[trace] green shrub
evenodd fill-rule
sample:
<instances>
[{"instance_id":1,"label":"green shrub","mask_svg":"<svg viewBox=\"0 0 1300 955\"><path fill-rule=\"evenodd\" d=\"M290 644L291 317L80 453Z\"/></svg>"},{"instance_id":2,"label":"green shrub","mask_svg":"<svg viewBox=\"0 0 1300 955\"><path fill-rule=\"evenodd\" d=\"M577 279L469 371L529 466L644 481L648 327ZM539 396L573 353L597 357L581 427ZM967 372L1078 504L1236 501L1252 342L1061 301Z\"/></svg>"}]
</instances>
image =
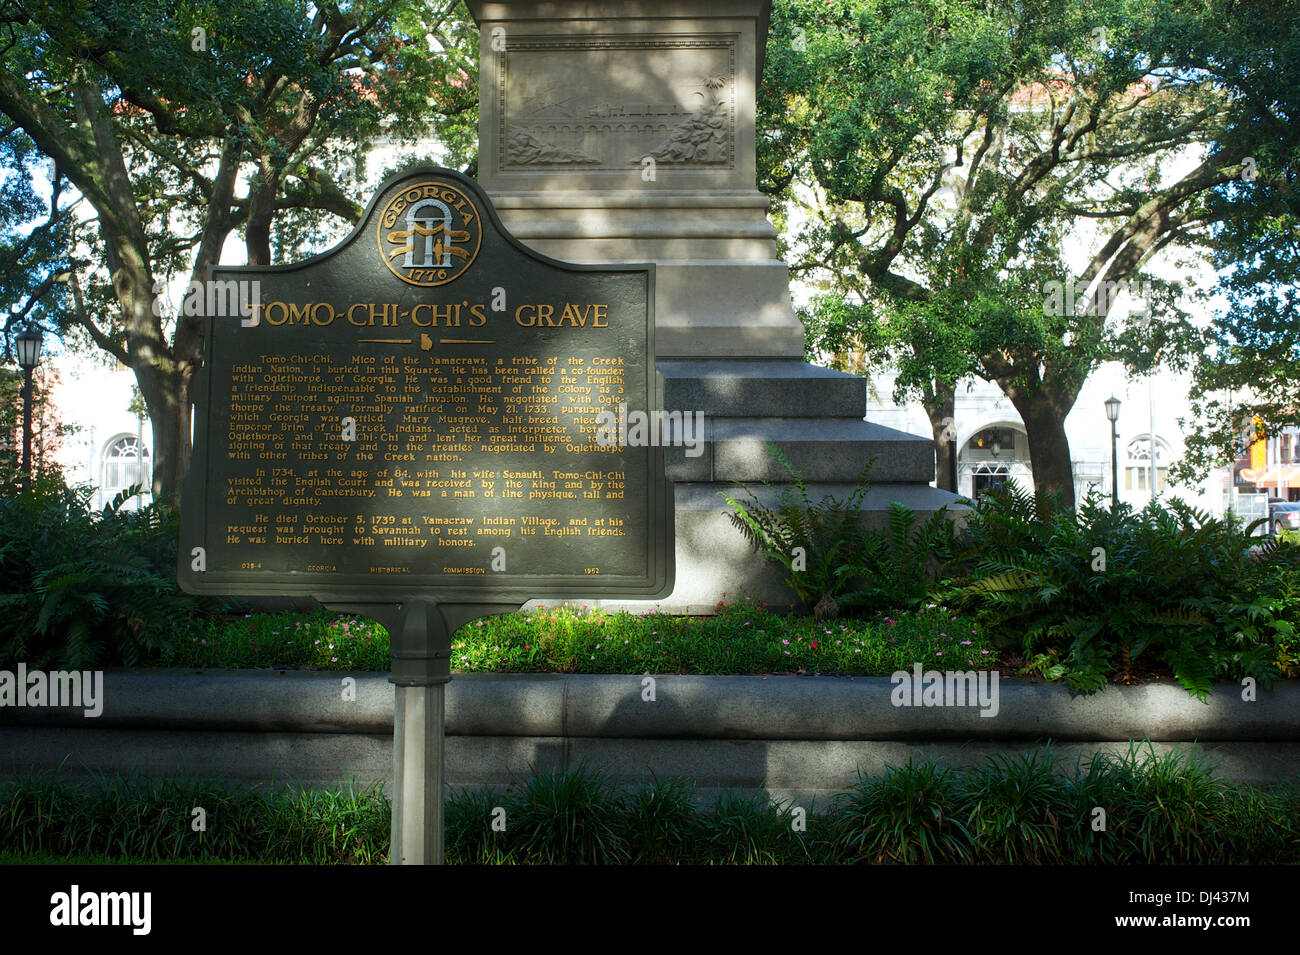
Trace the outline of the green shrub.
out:
<instances>
[{"instance_id":1,"label":"green shrub","mask_svg":"<svg viewBox=\"0 0 1300 955\"><path fill-rule=\"evenodd\" d=\"M1242 592L1233 602L1229 612L1241 640L1250 643L1272 644L1275 651L1275 664L1282 675L1288 679L1300 677L1300 556L1300 532L1292 532L1293 536L1282 536L1277 539L1265 538L1259 545L1259 559L1251 569L1255 572L1243 581Z\"/></svg>"},{"instance_id":2,"label":"green shrub","mask_svg":"<svg viewBox=\"0 0 1300 955\"><path fill-rule=\"evenodd\" d=\"M862 503L871 486L867 479L874 459L865 466L853 490L845 497L826 496L814 503L802 477L775 444L766 448L792 477L792 483L779 489L764 481L777 500L775 508L760 501L747 486L737 481L741 496L722 494L734 511L728 516L760 553L786 570L785 581L805 607L819 620L845 612L868 613L914 609L929 599L945 564L954 557L954 529L943 508L917 527L914 513L902 503L892 501L887 532L863 526Z\"/></svg>"},{"instance_id":3,"label":"green shrub","mask_svg":"<svg viewBox=\"0 0 1300 955\"><path fill-rule=\"evenodd\" d=\"M450 864L463 864L478 865L499 863L508 859L508 830L493 830L494 810L502 808L503 796L489 789L462 789L450 794L444 808L446 861Z\"/></svg>"},{"instance_id":4,"label":"green shrub","mask_svg":"<svg viewBox=\"0 0 1300 955\"><path fill-rule=\"evenodd\" d=\"M969 864L974 858L971 835L962 819L964 804L960 776L929 761L916 762L911 758L903 767L889 767L882 778L875 780L862 778L852 791L837 798L834 812L839 832L836 841L840 861L852 863Z\"/></svg>"},{"instance_id":5,"label":"green shrub","mask_svg":"<svg viewBox=\"0 0 1300 955\"><path fill-rule=\"evenodd\" d=\"M166 648L176 625L201 608L218 606L216 601L199 601L179 591L176 580L178 515L155 504L128 511L123 506L139 489L126 489L98 513L90 507L91 488L69 488L59 478L46 476L35 481L30 492L0 495L0 665L10 666L21 660L33 667L83 669L121 664L135 665Z\"/></svg>"},{"instance_id":6,"label":"green shrub","mask_svg":"<svg viewBox=\"0 0 1300 955\"><path fill-rule=\"evenodd\" d=\"M1050 746L1019 757L991 757L985 769L945 769L928 760L888 769L882 778L863 778L822 813L808 812L798 830L793 806L773 804L766 795L724 792L707 808L692 802L690 782L669 778L622 793L604 776L583 767L524 780L505 795L487 790L458 790L445 803L447 862L465 864L592 863L707 864L878 863L1195 864L1285 864L1300 858L1300 787L1294 784L1260 788L1215 778L1204 763L1177 750L1159 756L1150 744L1130 743L1127 752L1097 754L1075 762L1073 772L1056 770ZM31 864L55 860L373 864L387 859L391 806L381 790L232 789L212 780L97 777L80 785L44 772L0 783L0 861ZM197 833L191 825L195 806L206 810L207 830ZM490 827L498 805L506 809L504 832Z\"/></svg>"},{"instance_id":7,"label":"green shrub","mask_svg":"<svg viewBox=\"0 0 1300 955\"><path fill-rule=\"evenodd\" d=\"M89 856L175 861L254 860L283 864L371 863L383 860L387 852L390 806L383 793L374 789L312 790L233 789L217 781L189 778L152 779L142 776L97 776L84 785L69 784L51 773L40 772L0 785L0 832L6 833L1 849L74 857ZM204 809L206 829L195 831L193 809Z\"/></svg>"},{"instance_id":8,"label":"green shrub","mask_svg":"<svg viewBox=\"0 0 1300 955\"><path fill-rule=\"evenodd\" d=\"M1133 836L1140 862L1148 864L1197 862L1221 864L1237 861L1225 784L1213 777L1204 762L1193 754L1175 750L1161 756L1150 753L1141 772L1135 772L1130 798L1131 802L1130 817L1135 820Z\"/></svg>"},{"instance_id":9,"label":"green shrub","mask_svg":"<svg viewBox=\"0 0 1300 955\"><path fill-rule=\"evenodd\" d=\"M868 475L874 459L864 467L853 490L842 499L828 494L815 504L804 480L777 445L768 444L766 449L790 475L793 482L778 489L770 481L762 484L777 497L775 508L763 503L744 483L736 482L740 496L719 492L733 509L728 518L765 557L786 569L785 581L805 607L819 619L837 614L837 596L852 584L852 575L846 572L865 543L866 533L861 520L861 502L869 491Z\"/></svg>"},{"instance_id":10,"label":"green shrub","mask_svg":"<svg viewBox=\"0 0 1300 955\"><path fill-rule=\"evenodd\" d=\"M1135 744L1131 744L1128 758L1101 752L1075 762L1071 786L1068 792L1071 803L1070 816L1065 827L1068 837L1065 841L1063 862L1078 864L1130 864L1138 861L1139 855L1133 833L1140 822L1141 807L1134 807L1131 793L1142 766L1136 758ZM1136 808L1138 815L1130 819L1130 813Z\"/></svg>"},{"instance_id":11,"label":"green shrub","mask_svg":"<svg viewBox=\"0 0 1300 955\"><path fill-rule=\"evenodd\" d=\"M852 591L840 601L841 608L852 608L857 611L878 612L916 609L929 600L944 569L955 556L956 543L954 526L943 507L918 527L914 512L899 502L891 502L888 532L867 530L859 550L843 572L853 583Z\"/></svg>"},{"instance_id":12,"label":"green shrub","mask_svg":"<svg viewBox=\"0 0 1300 955\"><path fill-rule=\"evenodd\" d=\"M1056 507L1046 497L1035 498L1009 484L983 499L969 516L962 556L967 571L942 596L951 608L976 615L993 641L1022 649L1030 669L1089 693L1105 685L1111 673L1127 674L1143 654L1168 667L1187 690L1203 700L1213 679L1253 676L1266 686L1277 676L1280 642L1292 637L1299 604L1294 596L1300 549L1270 541L1261 547L1235 519L1219 520L1174 499L1164 506L1154 503L1136 513L1124 505L1113 511L1093 494L1074 512Z\"/></svg>"},{"instance_id":13,"label":"green shrub","mask_svg":"<svg viewBox=\"0 0 1300 955\"><path fill-rule=\"evenodd\" d=\"M990 757L990 764L984 771L972 774L964 797L969 815L968 827L977 862L1021 864L1045 864L1059 860L1066 840L1063 828L1069 816L1070 801L1067 783L1055 770L1055 762L1050 746L1016 757L1001 755Z\"/></svg>"},{"instance_id":14,"label":"green shrub","mask_svg":"<svg viewBox=\"0 0 1300 955\"><path fill-rule=\"evenodd\" d=\"M810 846L815 841L794 828L793 806L774 804L764 793L746 795L732 791L724 791L716 797L712 811L703 819L703 835L700 844L704 861L720 864L793 864L817 861L810 854Z\"/></svg>"},{"instance_id":15,"label":"green shrub","mask_svg":"<svg viewBox=\"0 0 1300 955\"><path fill-rule=\"evenodd\" d=\"M600 771L581 765L569 771L555 773L535 771L523 784L513 785L504 802L510 846L520 862L534 864L615 864L626 862L629 854L619 821L623 811L623 800L606 775Z\"/></svg>"},{"instance_id":16,"label":"green shrub","mask_svg":"<svg viewBox=\"0 0 1300 955\"><path fill-rule=\"evenodd\" d=\"M625 802L625 824L631 861L640 864L677 864L687 860L703 836L704 824L692 799L692 786L686 779L670 778L653 782L635 789Z\"/></svg>"}]
</instances>

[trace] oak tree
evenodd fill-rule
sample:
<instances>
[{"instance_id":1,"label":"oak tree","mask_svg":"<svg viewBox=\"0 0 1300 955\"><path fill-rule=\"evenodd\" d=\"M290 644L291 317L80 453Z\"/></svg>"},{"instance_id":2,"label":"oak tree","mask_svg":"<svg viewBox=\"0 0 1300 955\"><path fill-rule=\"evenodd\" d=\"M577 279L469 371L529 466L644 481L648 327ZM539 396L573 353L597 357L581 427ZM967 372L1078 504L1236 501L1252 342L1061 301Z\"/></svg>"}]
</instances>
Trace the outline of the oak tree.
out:
<instances>
[{"instance_id":1,"label":"oak tree","mask_svg":"<svg viewBox=\"0 0 1300 955\"><path fill-rule=\"evenodd\" d=\"M147 405L153 433L155 497L169 500L178 490L189 460L193 387L203 351L203 322L167 293L174 277L200 283L233 235L241 238L248 264L267 264L320 245L321 236L359 219L358 187L366 147L380 137L411 140L441 128L463 160L475 105L472 24L458 1L356 0L350 3L292 0L0 0L0 143L30 144L44 162L55 195L46 218L67 232L59 261L28 274L20 309L32 310L72 338L80 337L132 368ZM89 214L65 215L59 196L74 196Z\"/></svg>"}]
</instances>

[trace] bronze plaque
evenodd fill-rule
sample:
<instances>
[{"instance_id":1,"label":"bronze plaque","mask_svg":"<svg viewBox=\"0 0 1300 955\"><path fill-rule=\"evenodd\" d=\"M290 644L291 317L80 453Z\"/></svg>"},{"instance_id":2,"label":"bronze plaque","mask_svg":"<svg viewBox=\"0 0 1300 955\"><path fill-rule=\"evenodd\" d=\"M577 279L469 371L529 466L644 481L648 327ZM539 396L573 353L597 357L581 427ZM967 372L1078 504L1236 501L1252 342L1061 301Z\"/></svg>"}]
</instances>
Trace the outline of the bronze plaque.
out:
<instances>
[{"instance_id":1,"label":"bronze plaque","mask_svg":"<svg viewBox=\"0 0 1300 955\"><path fill-rule=\"evenodd\" d=\"M664 472L661 431L628 429L626 421L657 418L663 394L654 366L653 265L586 266L562 263L530 250L506 233L478 184L455 172L428 166L401 173L382 184L353 233L334 249L295 265L215 268L201 297L207 324L205 363L197 388L194 453L183 499L179 580L192 593L313 596L325 602L431 599L441 603L512 603L540 597L649 598L666 596L673 585L673 496Z\"/></svg>"}]
</instances>

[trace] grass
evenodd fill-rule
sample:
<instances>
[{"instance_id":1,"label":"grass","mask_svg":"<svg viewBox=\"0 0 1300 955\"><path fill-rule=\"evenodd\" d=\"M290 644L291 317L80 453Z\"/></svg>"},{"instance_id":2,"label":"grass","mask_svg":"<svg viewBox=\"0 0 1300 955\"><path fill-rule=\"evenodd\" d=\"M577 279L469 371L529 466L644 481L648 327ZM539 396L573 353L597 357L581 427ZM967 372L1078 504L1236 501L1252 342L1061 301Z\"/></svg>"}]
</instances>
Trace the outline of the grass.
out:
<instances>
[{"instance_id":1,"label":"grass","mask_svg":"<svg viewBox=\"0 0 1300 955\"><path fill-rule=\"evenodd\" d=\"M459 672L688 673L709 674L770 673L812 673L836 675L887 675L922 660L938 669L991 668L998 658L970 621L933 609L870 620L815 621L811 618L779 615L760 603L742 602L719 606L715 617L683 617L657 613L610 613L580 605L540 609L481 619L462 627L453 638L452 667ZM321 611L311 614L258 614L232 620L210 621L180 634L164 665L190 668L303 667L343 670L386 670L390 668L387 631L371 620Z\"/></svg>"},{"instance_id":2,"label":"grass","mask_svg":"<svg viewBox=\"0 0 1300 955\"><path fill-rule=\"evenodd\" d=\"M560 773L535 773L501 793L479 790L453 792L445 805L447 860L458 864L959 864L968 862L1054 864L1275 864L1300 862L1300 783L1260 789L1215 778L1206 764L1177 750L1162 756L1133 743L1125 754L1101 754L1062 768L1048 746L1018 758L994 757L982 768L953 768L915 759L876 778L863 778L819 812L728 792L707 803L695 798L690 780L656 780L624 789L600 771L584 766ZM232 790L204 781L103 777L80 787L42 773L0 784L0 864L120 864L155 863L378 864L386 861L390 805L379 790L292 791ZM195 832L190 822L196 804L209 810L206 832ZM1097 828L1098 810L1105 811L1105 829Z\"/></svg>"},{"instance_id":3,"label":"grass","mask_svg":"<svg viewBox=\"0 0 1300 955\"><path fill-rule=\"evenodd\" d=\"M161 864L174 865L265 865L261 860L253 859L227 860L223 859L175 859L165 860L137 857L121 857L103 854L90 856L73 856L67 857L46 853L0 852L0 866L35 865L99 866L110 865L157 865Z\"/></svg>"},{"instance_id":4,"label":"grass","mask_svg":"<svg viewBox=\"0 0 1300 955\"><path fill-rule=\"evenodd\" d=\"M387 850L389 811L384 794L372 789L276 791L228 788L217 781L130 776L99 776L85 786L72 786L50 773L36 773L0 786L0 852L92 859L104 856L129 860L194 861L220 860L318 864L379 862Z\"/></svg>"}]
</instances>

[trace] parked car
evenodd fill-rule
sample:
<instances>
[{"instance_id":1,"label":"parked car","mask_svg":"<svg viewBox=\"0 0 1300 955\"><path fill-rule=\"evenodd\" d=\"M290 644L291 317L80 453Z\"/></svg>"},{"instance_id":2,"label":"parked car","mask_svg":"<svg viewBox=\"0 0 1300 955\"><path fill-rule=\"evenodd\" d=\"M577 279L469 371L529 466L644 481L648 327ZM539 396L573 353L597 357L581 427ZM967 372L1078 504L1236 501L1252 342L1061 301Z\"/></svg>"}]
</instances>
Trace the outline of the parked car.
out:
<instances>
[{"instance_id":1,"label":"parked car","mask_svg":"<svg viewBox=\"0 0 1300 955\"><path fill-rule=\"evenodd\" d=\"M1280 529L1294 530L1300 530L1300 502L1278 502L1270 505L1269 533L1276 536Z\"/></svg>"}]
</instances>

